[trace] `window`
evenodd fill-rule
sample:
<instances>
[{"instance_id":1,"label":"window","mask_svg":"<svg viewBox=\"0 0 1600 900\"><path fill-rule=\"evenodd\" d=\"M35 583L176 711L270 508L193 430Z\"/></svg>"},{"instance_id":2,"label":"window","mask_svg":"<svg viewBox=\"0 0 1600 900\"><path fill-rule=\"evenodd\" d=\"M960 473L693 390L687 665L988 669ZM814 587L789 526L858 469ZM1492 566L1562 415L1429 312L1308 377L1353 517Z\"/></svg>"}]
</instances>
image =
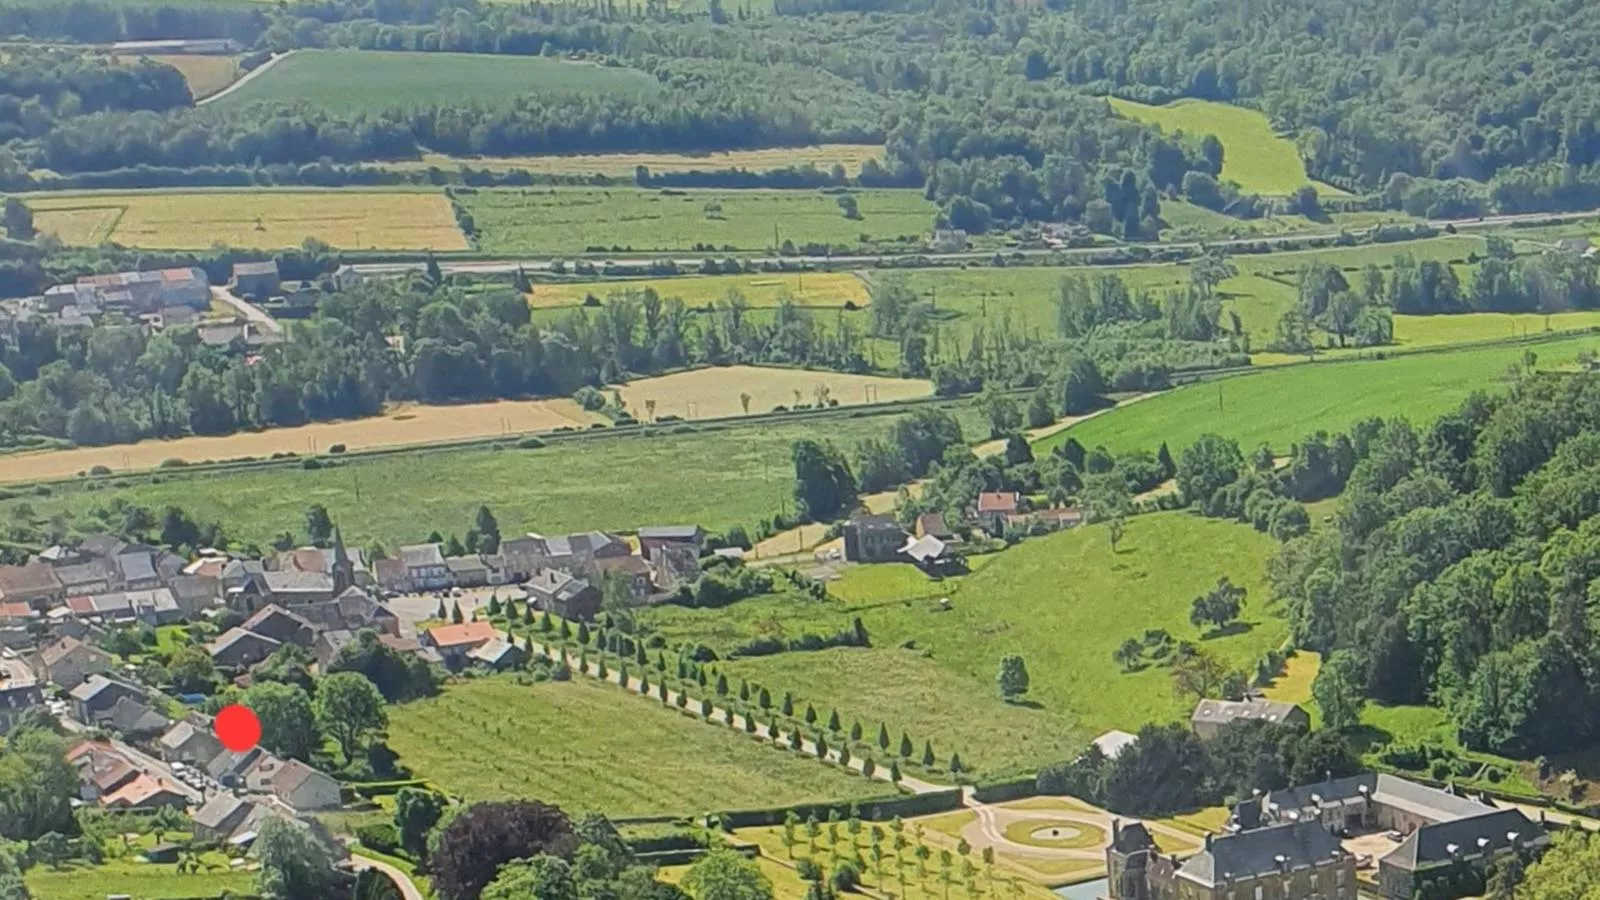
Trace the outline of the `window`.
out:
<instances>
[{"instance_id":1,"label":"window","mask_svg":"<svg viewBox=\"0 0 1600 900\"><path fill-rule=\"evenodd\" d=\"M1343 868L1338 868L1336 875L1336 882L1341 888L1345 886L1346 880L1346 870Z\"/></svg>"},{"instance_id":2,"label":"window","mask_svg":"<svg viewBox=\"0 0 1600 900\"><path fill-rule=\"evenodd\" d=\"M1256 885L1254 889L1254 900L1263 900L1264 894L1264 890L1262 885Z\"/></svg>"},{"instance_id":3,"label":"window","mask_svg":"<svg viewBox=\"0 0 1600 900\"><path fill-rule=\"evenodd\" d=\"M1310 886L1312 891L1314 892L1318 889L1319 883L1319 875L1314 872L1310 874Z\"/></svg>"}]
</instances>

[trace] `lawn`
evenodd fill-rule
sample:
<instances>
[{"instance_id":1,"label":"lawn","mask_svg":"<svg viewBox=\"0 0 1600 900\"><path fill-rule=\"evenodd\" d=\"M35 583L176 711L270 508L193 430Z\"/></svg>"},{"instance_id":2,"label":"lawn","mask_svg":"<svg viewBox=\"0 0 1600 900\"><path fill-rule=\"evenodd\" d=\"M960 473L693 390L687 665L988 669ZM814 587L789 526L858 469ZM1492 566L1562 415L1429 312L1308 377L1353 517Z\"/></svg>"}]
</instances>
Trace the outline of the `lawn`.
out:
<instances>
[{"instance_id":1,"label":"lawn","mask_svg":"<svg viewBox=\"0 0 1600 900\"><path fill-rule=\"evenodd\" d=\"M1026 541L998 555L965 579L932 584L912 578L909 567L859 566L829 588L841 608L862 618L873 648L785 654L723 663L726 671L766 686L776 698L789 691L824 715L836 708L845 724L860 720L870 741L884 722L895 742L904 731L917 746L930 739L940 760L955 751L983 776L1033 769L1071 756L1084 740L1112 727L1133 730L1148 722L1178 721L1187 715L1192 700L1175 696L1163 667L1123 674L1110 657L1125 638L1163 627L1179 639L1199 640L1188 620L1189 602L1225 575L1249 591L1244 623L1235 633L1201 642L1233 667L1247 667L1287 635L1286 625L1269 605L1263 579L1265 563L1278 545L1245 526L1173 512L1132 518L1117 553L1112 554L1104 527L1093 526ZM1032 679L1026 705L1001 702L994 683L999 660L1010 652L1023 655ZM743 618L796 632L795 620L834 624L841 616L826 606L817 612L759 613ZM678 615L671 636L692 639ZM863 581L856 575L880 569L895 574ZM719 635L718 627L707 624L707 635Z\"/></svg>"},{"instance_id":2,"label":"lawn","mask_svg":"<svg viewBox=\"0 0 1600 900\"><path fill-rule=\"evenodd\" d=\"M1264 688L1263 692L1268 699L1298 704L1306 704L1312 701L1312 685L1320 669L1321 657L1316 651L1300 650L1287 659L1282 673Z\"/></svg>"},{"instance_id":3,"label":"lawn","mask_svg":"<svg viewBox=\"0 0 1600 900\"><path fill-rule=\"evenodd\" d=\"M253 873L228 871L226 857L216 853L202 855L203 862L220 867L218 871L179 875L176 864L150 864L131 859L109 860L101 865L90 867L68 867L58 871L42 865L31 868L23 878L33 900L105 900L107 896L126 895L146 900L181 900L185 898L216 897L226 892L238 895L252 895L257 881Z\"/></svg>"},{"instance_id":4,"label":"lawn","mask_svg":"<svg viewBox=\"0 0 1600 900\"><path fill-rule=\"evenodd\" d=\"M377 111L390 108L458 104L465 101L479 106L503 106L525 95L584 94L639 98L660 90L655 78L639 70L533 56L432 52L395 52L348 50L298 50L215 104L219 108L235 108L257 101L292 103L305 102L321 108L345 111Z\"/></svg>"},{"instance_id":5,"label":"lawn","mask_svg":"<svg viewBox=\"0 0 1600 900\"><path fill-rule=\"evenodd\" d=\"M466 250L468 243L457 226L449 200L442 193L417 191L284 191L186 190L180 191L88 192L37 194L24 197L41 232L57 234L65 243L94 245L106 240L137 249L206 249L219 242L236 247L270 249L298 246L310 236L340 248Z\"/></svg>"},{"instance_id":6,"label":"lawn","mask_svg":"<svg viewBox=\"0 0 1600 900\"><path fill-rule=\"evenodd\" d=\"M1221 179L1237 182L1245 191L1269 195L1286 195L1306 184L1313 184L1321 195L1335 196L1344 194L1339 189L1309 180L1294 141L1275 133L1267 116L1252 109L1210 101L1185 99L1161 106L1152 106L1110 96L1108 100L1118 115L1157 126L1168 132L1181 131L1196 138L1208 134L1214 135L1223 143L1224 153Z\"/></svg>"},{"instance_id":7,"label":"lawn","mask_svg":"<svg viewBox=\"0 0 1600 900\"><path fill-rule=\"evenodd\" d=\"M199 521L220 521L234 540L266 546L283 530L303 532L307 505L323 503L351 542L381 541L386 547L415 542L432 530L465 533L479 504L489 503L507 535L531 529L545 534L594 529L627 530L650 524L693 522L718 531L738 523L749 527L792 504L791 444L798 438L822 435L847 448L864 437L883 435L895 419L888 414L746 427L723 426L708 432L621 435L554 443L539 449L464 449L351 458L339 466L308 470L293 466L207 473L168 471L116 480L114 490L91 490L86 486L56 487L50 497L30 496L25 500L39 515L74 514L82 531L106 527L88 513L112 502L110 494L156 510L179 504ZM952 406L976 435L971 405ZM21 500L0 503L9 516Z\"/></svg>"},{"instance_id":8,"label":"lawn","mask_svg":"<svg viewBox=\"0 0 1600 900\"><path fill-rule=\"evenodd\" d=\"M659 279L582 281L535 285L529 296L530 305L536 309L581 307L590 297L603 303L614 292L654 290L664 298L678 298L691 307L710 306L736 290L753 308L774 308L785 295L799 306L819 308L843 308L848 304L861 309L870 304L870 296L862 279L852 272L793 272L691 276Z\"/></svg>"},{"instance_id":9,"label":"lawn","mask_svg":"<svg viewBox=\"0 0 1600 900\"><path fill-rule=\"evenodd\" d=\"M541 799L572 811L592 809L616 816L674 813L693 814L711 810L776 806L805 801L849 799L883 795L886 786L840 770L662 707L658 702L591 679L523 684L504 677L472 680L450 686L439 696L391 709L388 742L414 772L471 801L515 796Z\"/></svg>"},{"instance_id":10,"label":"lawn","mask_svg":"<svg viewBox=\"0 0 1600 900\"><path fill-rule=\"evenodd\" d=\"M473 217L483 252L509 254L574 254L594 248L619 247L635 251L692 250L698 245L760 251L787 240L797 245L814 242L851 247L866 242L917 240L932 227L936 207L915 190L876 189L855 191L860 218L846 218L834 195L820 191L734 190L650 190L634 188L546 188L548 189L459 191L456 199Z\"/></svg>"},{"instance_id":11,"label":"lawn","mask_svg":"<svg viewBox=\"0 0 1600 900\"><path fill-rule=\"evenodd\" d=\"M1318 430L1339 431L1366 417L1403 417L1421 425L1457 407L1472 391L1502 388L1506 370L1530 351L1538 355L1540 368L1554 368L1570 363L1581 349L1595 349L1600 341L1592 337L1575 337L1528 345L1507 345L1398 356L1381 360L1326 362L1268 370L1186 386L1075 425L1035 444L1034 453L1050 450L1072 436L1087 448L1102 444L1116 452L1155 448L1165 440L1175 454L1207 432L1234 439L1247 451L1265 442L1284 452L1291 443Z\"/></svg>"},{"instance_id":12,"label":"lawn","mask_svg":"<svg viewBox=\"0 0 1600 900\"><path fill-rule=\"evenodd\" d=\"M499 172L519 170L556 175L600 175L632 178L641 165L654 174L735 169L758 172L787 167L810 165L827 172L835 165L842 165L849 175L856 175L867 160L882 158L884 147L870 144L823 144L807 146L718 151L699 153L655 153L651 152L493 157L457 157L428 153L420 159L385 164L385 168L409 172L434 168L452 170L462 165Z\"/></svg>"}]
</instances>

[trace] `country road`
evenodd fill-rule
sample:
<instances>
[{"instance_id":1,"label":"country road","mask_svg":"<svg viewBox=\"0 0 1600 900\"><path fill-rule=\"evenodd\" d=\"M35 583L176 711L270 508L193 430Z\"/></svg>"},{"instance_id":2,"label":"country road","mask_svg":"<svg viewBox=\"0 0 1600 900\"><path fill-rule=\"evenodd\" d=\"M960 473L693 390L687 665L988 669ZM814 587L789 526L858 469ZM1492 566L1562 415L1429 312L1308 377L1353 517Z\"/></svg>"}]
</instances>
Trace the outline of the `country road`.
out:
<instances>
[{"instance_id":1,"label":"country road","mask_svg":"<svg viewBox=\"0 0 1600 900\"><path fill-rule=\"evenodd\" d=\"M991 259L998 251L965 251L946 253L900 254L859 254L832 256L735 256L751 264L831 265L842 267L869 267L898 261L912 256L938 263L976 262ZM1479 218L1426 220L1423 224L1441 230L1453 227L1457 232L1521 224L1555 224L1600 216L1600 208L1581 211L1490 216ZM1275 245L1337 236L1338 230L1209 241L1191 241L1168 243L1135 243L1120 246L1127 249L1140 248L1151 252L1260 245ZM503 274L518 271L549 271L557 259L569 259L571 254L561 257L528 257L519 259L438 261L444 274ZM681 269L694 270L708 255L681 256L681 251L663 251L653 254L589 259L596 265L644 266L669 260ZM1001 256L1030 258L1083 257L1101 254L1118 247L1091 247L1062 249L1027 249L999 251ZM382 275L425 269L426 255L419 253L415 260L357 264L352 267L363 274Z\"/></svg>"},{"instance_id":2,"label":"country road","mask_svg":"<svg viewBox=\"0 0 1600 900\"><path fill-rule=\"evenodd\" d=\"M396 867L386 862L361 855L353 850L350 858L352 868L358 871L365 869L375 869L389 876L399 888L404 900L426 900L425 896L408 875Z\"/></svg>"},{"instance_id":3,"label":"country road","mask_svg":"<svg viewBox=\"0 0 1600 900\"><path fill-rule=\"evenodd\" d=\"M292 50L273 56L219 92L200 99L195 102L195 106L204 106L220 100L226 97L265 72L296 51Z\"/></svg>"},{"instance_id":4,"label":"country road","mask_svg":"<svg viewBox=\"0 0 1600 900\"><path fill-rule=\"evenodd\" d=\"M212 286L211 291L214 299L218 302L233 308L242 318L255 325L265 334L282 335L282 327L276 320L258 306L234 294L225 286Z\"/></svg>"}]
</instances>

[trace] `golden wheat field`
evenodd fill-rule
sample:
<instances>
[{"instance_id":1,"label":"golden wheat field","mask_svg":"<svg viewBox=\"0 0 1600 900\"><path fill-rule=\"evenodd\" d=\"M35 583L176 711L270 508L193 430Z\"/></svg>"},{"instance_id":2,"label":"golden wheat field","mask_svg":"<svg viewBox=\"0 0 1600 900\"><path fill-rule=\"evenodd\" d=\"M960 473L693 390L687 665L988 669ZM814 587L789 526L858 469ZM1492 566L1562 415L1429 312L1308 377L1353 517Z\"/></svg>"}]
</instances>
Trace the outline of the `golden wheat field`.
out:
<instances>
[{"instance_id":1,"label":"golden wheat field","mask_svg":"<svg viewBox=\"0 0 1600 900\"><path fill-rule=\"evenodd\" d=\"M692 308L707 305L726 297L730 291L739 291L754 308L777 307L780 296L786 293L800 306L837 309L850 303L859 308L870 304L870 295L862 279L852 272L789 272L677 277L658 279L595 281L536 285L529 295L530 306L539 309L582 306L591 295L603 303L611 293L652 289L664 298L676 297Z\"/></svg>"},{"instance_id":2,"label":"golden wheat field","mask_svg":"<svg viewBox=\"0 0 1600 900\"><path fill-rule=\"evenodd\" d=\"M499 172L518 170L560 175L603 175L617 177L632 177L639 166L644 166L654 173L668 173L738 169L754 172L808 164L825 171L841 164L851 176L857 174L868 159L882 159L883 146L867 144L824 144L810 146L710 152L701 154L633 153L495 157L455 157L442 154L425 154L421 160L392 163L386 167L404 171L414 171L433 167L450 170L462 165Z\"/></svg>"},{"instance_id":3,"label":"golden wheat field","mask_svg":"<svg viewBox=\"0 0 1600 900\"><path fill-rule=\"evenodd\" d=\"M605 419L583 410L568 398L527 401L506 401L444 406L401 404L385 412L382 416L212 437L189 437L170 440L147 440L128 445L77 448L0 456L0 483L67 478L101 465L116 472L148 470L174 458L193 463L250 457L265 458L274 453L316 454L342 443L348 451L490 437L499 435L552 430L564 426L582 428Z\"/></svg>"},{"instance_id":4,"label":"golden wheat field","mask_svg":"<svg viewBox=\"0 0 1600 900\"><path fill-rule=\"evenodd\" d=\"M826 387L826 397L843 405L886 402L932 396L933 388L931 381L829 372L739 365L694 370L638 380L606 389L619 391L627 410L642 421L673 415L686 419L737 416L746 412L740 395L750 396L748 414L770 413L776 407L818 403L818 387ZM654 401L653 416L649 404Z\"/></svg>"},{"instance_id":5,"label":"golden wheat field","mask_svg":"<svg viewBox=\"0 0 1600 900\"><path fill-rule=\"evenodd\" d=\"M68 244L96 244L106 240L130 247L157 249L203 249L218 243L239 247L268 249L297 246L310 236L344 249L408 249L465 250L469 245L457 226L450 203L442 193L382 191L153 191L34 195L23 199L35 213L39 231L56 234Z\"/></svg>"}]
</instances>

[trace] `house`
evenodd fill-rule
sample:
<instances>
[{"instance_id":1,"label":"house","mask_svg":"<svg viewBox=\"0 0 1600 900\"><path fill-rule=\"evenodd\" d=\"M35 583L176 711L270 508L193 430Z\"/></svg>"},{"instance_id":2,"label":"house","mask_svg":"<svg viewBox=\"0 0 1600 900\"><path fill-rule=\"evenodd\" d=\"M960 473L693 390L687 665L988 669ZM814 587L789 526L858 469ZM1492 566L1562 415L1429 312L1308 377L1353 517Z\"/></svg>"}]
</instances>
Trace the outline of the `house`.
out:
<instances>
[{"instance_id":1,"label":"house","mask_svg":"<svg viewBox=\"0 0 1600 900\"><path fill-rule=\"evenodd\" d=\"M1108 759L1114 759L1137 740L1136 735L1120 730L1111 730L1094 739L1091 743Z\"/></svg>"},{"instance_id":2,"label":"house","mask_svg":"<svg viewBox=\"0 0 1600 900\"><path fill-rule=\"evenodd\" d=\"M61 564L54 564L53 568L67 595L72 596L109 592L112 588L114 579L120 582L120 575L116 573L110 560L102 559L90 559Z\"/></svg>"},{"instance_id":3,"label":"house","mask_svg":"<svg viewBox=\"0 0 1600 900\"><path fill-rule=\"evenodd\" d=\"M246 776L259 762L263 757L271 756L259 746L246 751L233 751L225 750L213 758L205 767L207 774L225 787L239 787L244 785Z\"/></svg>"},{"instance_id":4,"label":"house","mask_svg":"<svg viewBox=\"0 0 1600 900\"><path fill-rule=\"evenodd\" d=\"M156 739L172 726L171 720L139 700L129 697L121 697L114 703L106 717L104 725L130 742L139 742Z\"/></svg>"},{"instance_id":5,"label":"house","mask_svg":"<svg viewBox=\"0 0 1600 900\"><path fill-rule=\"evenodd\" d=\"M356 641L356 632L344 629L338 629L319 632L311 648L312 656L325 671L337 660L344 647Z\"/></svg>"},{"instance_id":6,"label":"house","mask_svg":"<svg viewBox=\"0 0 1600 900\"><path fill-rule=\"evenodd\" d=\"M1029 530L1037 527L1050 531L1058 531L1082 525L1086 517L1081 509L1074 507L1054 507L1018 514L1007 522Z\"/></svg>"},{"instance_id":7,"label":"house","mask_svg":"<svg viewBox=\"0 0 1600 900\"><path fill-rule=\"evenodd\" d=\"M161 578L156 568L156 555L148 548L141 549L130 549L113 558L118 577L117 586L120 590L149 590L162 586Z\"/></svg>"},{"instance_id":8,"label":"house","mask_svg":"<svg viewBox=\"0 0 1600 900\"><path fill-rule=\"evenodd\" d=\"M216 668L230 670L244 670L267 659L281 646L281 642L237 626L229 630L206 646Z\"/></svg>"},{"instance_id":9,"label":"house","mask_svg":"<svg viewBox=\"0 0 1600 900\"><path fill-rule=\"evenodd\" d=\"M410 591L428 591L451 587L450 571L438 544L422 544L400 547L398 558L404 568L404 577Z\"/></svg>"},{"instance_id":10,"label":"house","mask_svg":"<svg viewBox=\"0 0 1600 900\"><path fill-rule=\"evenodd\" d=\"M266 601L289 607L330 600L336 595L335 580L331 575L317 572L289 571L267 571L262 572L261 580L265 589L264 593Z\"/></svg>"},{"instance_id":11,"label":"house","mask_svg":"<svg viewBox=\"0 0 1600 900\"><path fill-rule=\"evenodd\" d=\"M955 537L954 532L947 526L944 515L939 512L926 512L917 516L913 529L914 536L918 538L927 537L933 537L943 541L948 542Z\"/></svg>"},{"instance_id":12,"label":"house","mask_svg":"<svg viewBox=\"0 0 1600 900\"><path fill-rule=\"evenodd\" d=\"M657 547L649 564L652 577L656 586L663 590L671 590L680 585L695 581L700 576L700 549L688 544L664 544ZM614 560L625 560L632 557L612 557L593 561L592 566L602 566Z\"/></svg>"},{"instance_id":13,"label":"house","mask_svg":"<svg viewBox=\"0 0 1600 900\"><path fill-rule=\"evenodd\" d=\"M336 291L348 291L360 286L365 280L361 272L351 265L342 263L334 272L331 277L332 285Z\"/></svg>"},{"instance_id":14,"label":"house","mask_svg":"<svg viewBox=\"0 0 1600 900\"><path fill-rule=\"evenodd\" d=\"M342 803L339 783L330 776L298 760L283 761L266 755L246 778L254 789L264 789L296 812L306 812L337 807Z\"/></svg>"},{"instance_id":15,"label":"house","mask_svg":"<svg viewBox=\"0 0 1600 900\"><path fill-rule=\"evenodd\" d=\"M318 628L307 619L276 604L272 604L262 608L243 623L239 628L279 644L291 643L306 649L312 647Z\"/></svg>"},{"instance_id":16,"label":"house","mask_svg":"<svg viewBox=\"0 0 1600 900\"><path fill-rule=\"evenodd\" d=\"M1162 855L1144 825L1135 823L1125 826L1117 819L1112 820L1112 841L1106 852L1108 872L1107 894L1113 900L1356 900L1355 856L1317 822L1295 822L1213 836L1208 834L1201 850L1182 862L1174 855Z\"/></svg>"},{"instance_id":17,"label":"house","mask_svg":"<svg viewBox=\"0 0 1600 900\"><path fill-rule=\"evenodd\" d=\"M526 652L521 648L497 637L468 652L467 658L470 663L482 666L492 671L502 671L520 668L526 659Z\"/></svg>"},{"instance_id":18,"label":"house","mask_svg":"<svg viewBox=\"0 0 1600 900\"><path fill-rule=\"evenodd\" d=\"M602 599L600 591L584 579L574 577L558 569L541 569L536 572L523 584L535 608L569 620L592 621L599 611Z\"/></svg>"},{"instance_id":19,"label":"house","mask_svg":"<svg viewBox=\"0 0 1600 900\"><path fill-rule=\"evenodd\" d=\"M96 725L106 718L117 701L126 697L144 702L146 696L143 690L127 682L102 675L93 675L69 693L74 716L80 722L87 725Z\"/></svg>"},{"instance_id":20,"label":"house","mask_svg":"<svg viewBox=\"0 0 1600 900\"><path fill-rule=\"evenodd\" d=\"M28 622L36 620L40 617L39 612L29 603L25 601L0 601L0 623L7 625L24 625Z\"/></svg>"},{"instance_id":21,"label":"house","mask_svg":"<svg viewBox=\"0 0 1600 900\"><path fill-rule=\"evenodd\" d=\"M928 246L931 251L944 253L965 251L969 246L969 237L967 231L960 229L939 228L934 231Z\"/></svg>"},{"instance_id":22,"label":"house","mask_svg":"<svg viewBox=\"0 0 1600 900\"><path fill-rule=\"evenodd\" d=\"M168 587L183 617L187 619L197 619L207 610L216 605L222 596L221 581L213 576L198 574L181 574L169 580Z\"/></svg>"},{"instance_id":23,"label":"house","mask_svg":"<svg viewBox=\"0 0 1600 900\"><path fill-rule=\"evenodd\" d=\"M919 538L909 539L900 549L900 554L930 576L941 576L958 572L962 567L962 560L951 552L947 543L931 535L926 535Z\"/></svg>"},{"instance_id":24,"label":"house","mask_svg":"<svg viewBox=\"0 0 1600 900\"><path fill-rule=\"evenodd\" d=\"M437 626L426 631L421 639L422 645L436 650L447 664L460 665L470 652L500 636L492 623L485 621L478 621L455 625Z\"/></svg>"},{"instance_id":25,"label":"house","mask_svg":"<svg viewBox=\"0 0 1600 900\"><path fill-rule=\"evenodd\" d=\"M249 320L232 319L217 321L206 321L197 324L195 330L199 342L205 346L224 350L235 347L236 342L245 352L257 350L266 345L281 342L280 333L263 329Z\"/></svg>"},{"instance_id":26,"label":"house","mask_svg":"<svg viewBox=\"0 0 1600 900\"><path fill-rule=\"evenodd\" d=\"M896 562L906 534L892 515L863 515L852 517L843 527L844 555L846 560L854 562Z\"/></svg>"},{"instance_id":27,"label":"house","mask_svg":"<svg viewBox=\"0 0 1600 900\"><path fill-rule=\"evenodd\" d=\"M85 741L69 749L65 758L77 771L80 784L79 798L86 801L96 801L104 795L112 793L141 774L134 766L108 743L96 741Z\"/></svg>"},{"instance_id":28,"label":"house","mask_svg":"<svg viewBox=\"0 0 1600 900\"><path fill-rule=\"evenodd\" d=\"M68 598L66 607L73 616L109 623L127 623L133 621L135 614L134 608L127 594L119 591L87 596L74 596Z\"/></svg>"},{"instance_id":29,"label":"house","mask_svg":"<svg viewBox=\"0 0 1600 900\"><path fill-rule=\"evenodd\" d=\"M63 637L43 647L34 658L34 666L39 678L64 689L71 690L93 675L103 674L112 668L114 661L111 655L74 637Z\"/></svg>"},{"instance_id":30,"label":"house","mask_svg":"<svg viewBox=\"0 0 1600 900\"><path fill-rule=\"evenodd\" d=\"M974 520L989 536L999 536L1004 532L1008 519L1023 510L1021 495L1013 490L1002 492L983 492L979 494L975 511Z\"/></svg>"},{"instance_id":31,"label":"house","mask_svg":"<svg viewBox=\"0 0 1600 900\"><path fill-rule=\"evenodd\" d=\"M315 307L319 292L319 288L314 282L298 280L284 280L280 285L281 304L295 310L309 311Z\"/></svg>"},{"instance_id":32,"label":"house","mask_svg":"<svg viewBox=\"0 0 1600 900\"><path fill-rule=\"evenodd\" d=\"M128 591L124 596L133 617L146 624L155 627L176 623L184 619L184 613L170 589L163 587L149 590Z\"/></svg>"},{"instance_id":33,"label":"house","mask_svg":"<svg viewBox=\"0 0 1600 900\"><path fill-rule=\"evenodd\" d=\"M102 807L109 810L153 810L164 807L183 809L188 805L188 796L176 789L166 781L144 773L140 773L112 792L100 795L99 802Z\"/></svg>"},{"instance_id":34,"label":"house","mask_svg":"<svg viewBox=\"0 0 1600 900\"><path fill-rule=\"evenodd\" d=\"M214 795L202 806L192 812L193 834L197 840L220 843L228 840L249 817L256 805L248 800L233 793L221 792Z\"/></svg>"},{"instance_id":35,"label":"house","mask_svg":"<svg viewBox=\"0 0 1600 900\"><path fill-rule=\"evenodd\" d=\"M639 528L638 534L641 555L647 560L652 559L656 550L664 545L693 546L697 556L704 545L705 533L698 525L674 525Z\"/></svg>"},{"instance_id":36,"label":"house","mask_svg":"<svg viewBox=\"0 0 1600 900\"><path fill-rule=\"evenodd\" d=\"M32 604L37 608L66 599L66 591L53 567L45 563L34 562L18 566L0 566L0 600L8 602L20 602Z\"/></svg>"},{"instance_id":37,"label":"house","mask_svg":"<svg viewBox=\"0 0 1600 900\"><path fill-rule=\"evenodd\" d=\"M276 259L259 262L240 262L233 264L232 277L229 284L234 293L253 299L264 300L278 292L280 285L280 275Z\"/></svg>"},{"instance_id":38,"label":"house","mask_svg":"<svg viewBox=\"0 0 1600 900\"><path fill-rule=\"evenodd\" d=\"M625 540L609 533L594 531L549 538L535 533L502 542L499 550L509 577L513 580L525 579L540 569L559 569L575 575L581 575L593 560L631 555L633 550Z\"/></svg>"},{"instance_id":39,"label":"house","mask_svg":"<svg viewBox=\"0 0 1600 900\"><path fill-rule=\"evenodd\" d=\"M1310 727L1309 715L1297 705L1285 702L1256 699L1237 701L1202 699L1197 705L1191 717L1191 728L1202 739L1214 738L1226 726L1238 721L1259 720L1304 730Z\"/></svg>"},{"instance_id":40,"label":"house","mask_svg":"<svg viewBox=\"0 0 1600 900\"><path fill-rule=\"evenodd\" d=\"M43 691L31 668L20 659L7 655L0 657L0 737L9 733L18 721L31 710L44 703Z\"/></svg>"},{"instance_id":41,"label":"house","mask_svg":"<svg viewBox=\"0 0 1600 900\"><path fill-rule=\"evenodd\" d=\"M368 629L385 634L398 635L400 630L399 621L393 612L379 603L364 589L352 586L331 600L298 607L293 611L317 629L357 631Z\"/></svg>"},{"instance_id":42,"label":"house","mask_svg":"<svg viewBox=\"0 0 1600 900\"><path fill-rule=\"evenodd\" d=\"M208 724L186 720L175 723L156 741L156 750L165 762L178 762L203 768L224 751L223 747Z\"/></svg>"},{"instance_id":43,"label":"house","mask_svg":"<svg viewBox=\"0 0 1600 900\"><path fill-rule=\"evenodd\" d=\"M474 555L445 558L445 565L449 572L451 585L464 588L485 586L490 584L490 569L481 556Z\"/></svg>"},{"instance_id":44,"label":"house","mask_svg":"<svg viewBox=\"0 0 1600 900\"><path fill-rule=\"evenodd\" d=\"M1440 868L1465 864L1485 872L1494 860L1507 854L1540 849L1550 842L1545 829L1516 808L1502 808L1386 774L1365 773L1272 792L1235 808L1234 819L1240 829L1292 820L1347 834L1396 833L1404 835L1399 844L1378 859L1379 894L1390 900L1407 900L1417 894L1419 876Z\"/></svg>"},{"instance_id":45,"label":"house","mask_svg":"<svg viewBox=\"0 0 1600 900\"><path fill-rule=\"evenodd\" d=\"M606 578L616 579L626 585L629 597L635 602L641 602L648 598L653 588L652 580L653 576L651 566L643 557L630 555L622 557L611 557L595 560L590 564L597 581L603 583ZM656 556L663 558L669 554L668 548L660 548Z\"/></svg>"},{"instance_id":46,"label":"house","mask_svg":"<svg viewBox=\"0 0 1600 900\"><path fill-rule=\"evenodd\" d=\"M59 285L46 291L46 298L60 298L83 311L96 315L101 311L114 312L133 318L143 314L155 313L165 308L181 306L197 309L207 309L211 300L209 281L203 270L196 267L184 267L158 270L120 272L79 277L73 285Z\"/></svg>"}]
</instances>

